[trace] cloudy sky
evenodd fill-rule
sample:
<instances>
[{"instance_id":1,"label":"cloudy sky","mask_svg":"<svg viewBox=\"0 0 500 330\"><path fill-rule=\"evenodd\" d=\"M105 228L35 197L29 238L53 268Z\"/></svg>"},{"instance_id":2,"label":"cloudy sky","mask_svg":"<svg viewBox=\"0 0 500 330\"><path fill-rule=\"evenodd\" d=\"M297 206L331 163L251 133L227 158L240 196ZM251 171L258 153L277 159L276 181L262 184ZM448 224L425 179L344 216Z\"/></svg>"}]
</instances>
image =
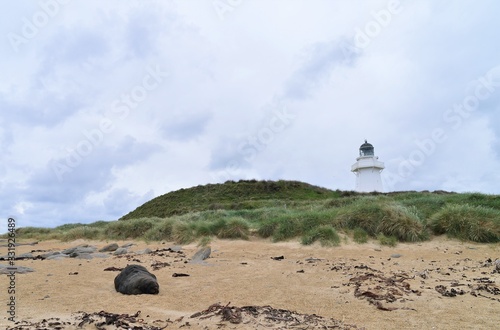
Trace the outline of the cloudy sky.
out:
<instances>
[{"instance_id":1,"label":"cloudy sky","mask_svg":"<svg viewBox=\"0 0 500 330\"><path fill-rule=\"evenodd\" d=\"M357 156L359 147L367 138L386 167L382 175L386 190L448 190L500 194L500 43L498 39L500 5L496 0L439 2L431 0L407 1L262 0L96 1L43 0L37 1L4 1L0 15L0 154L0 204L4 220L0 222L0 232L5 232L8 216L16 217L18 226L55 226L66 223L116 219L154 197L181 188L240 179L298 180L332 189L354 190L355 176L349 171Z\"/></svg>"}]
</instances>

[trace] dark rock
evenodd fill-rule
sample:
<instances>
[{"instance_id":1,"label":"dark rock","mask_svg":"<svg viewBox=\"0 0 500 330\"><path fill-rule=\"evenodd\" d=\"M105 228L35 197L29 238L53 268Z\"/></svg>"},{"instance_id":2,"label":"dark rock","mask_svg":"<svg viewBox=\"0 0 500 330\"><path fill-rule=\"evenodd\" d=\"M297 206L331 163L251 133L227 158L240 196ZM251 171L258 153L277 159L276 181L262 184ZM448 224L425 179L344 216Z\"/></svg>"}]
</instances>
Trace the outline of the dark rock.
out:
<instances>
[{"instance_id":1,"label":"dark rock","mask_svg":"<svg viewBox=\"0 0 500 330\"><path fill-rule=\"evenodd\" d=\"M55 254L47 257L46 260L59 260L64 259L69 257L69 255L60 253L59 254Z\"/></svg>"},{"instance_id":2,"label":"dark rock","mask_svg":"<svg viewBox=\"0 0 500 330\"><path fill-rule=\"evenodd\" d=\"M109 244L100 249L99 248L99 252L111 252L116 251L119 247L117 243L112 243L110 244Z\"/></svg>"},{"instance_id":3,"label":"dark rock","mask_svg":"<svg viewBox=\"0 0 500 330\"><path fill-rule=\"evenodd\" d=\"M15 259L18 260L30 259L34 259L34 255L31 253L22 253L24 254L17 255Z\"/></svg>"},{"instance_id":4,"label":"dark rock","mask_svg":"<svg viewBox=\"0 0 500 330\"><path fill-rule=\"evenodd\" d=\"M152 253L152 250L148 248L147 248L143 250L141 250L136 252L137 255L141 255L148 254Z\"/></svg>"},{"instance_id":5,"label":"dark rock","mask_svg":"<svg viewBox=\"0 0 500 330\"><path fill-rule=\"evenodd\" d=\"M159 285L155 275L151 273L144 267L140 265L128 265L115 278L114 282L116 291L125 294L133 295L138 294L159 294Z\"/></svg>"},{"instance_id":6,"label":"dark rock","mask_svg":"<svg viewBox=\"0 0 500 330\"><path fill-rule=\"evenodd\" d=\"M35 270L31 268L27 267L19 266L14 266L4 265L0 264L0 274L9 274L14 271L15 273L22 274L30 272L34 272Z\"/></svg>"},{"instance_id":7,"label":"dark rock","mask_svg":"<svg viewBox=\"0 0 500 330\"><path fill-rule=\"evenodd\" d=\"M15 255L14 260L21 260L30 259L34 259L34 255L31 253L25 253L23 254ZM0 260L10 260L10 257L7 255L3 255L5 256L0 256Z\"/></svg>"},{"instance_id":8,"label":"dark rock","mask_svg":"<svg viewBox=\"0 0 500 330\"><path fill-rule=\"evenodd\" d=\"M93 259L94 255L95 254L87 253L80 253L76 255L75 258L80 259Z\"/></svg>"},{"instance_id":9,"label":"dark rock","mask_svg":"<svg viewBox=\"0 0 500 330\"><path fill-rule=\"evenodd\" d=\"M126 243L121 246L123 248L128 248L134 245L137 245L134 243L129 242L131 243Z\"/></svg>"},{"instance_id":10,"label":"dark rock","mask_svg":"<svg viewBox=\"0 0 500 330\"><path fill-rule=\"evenodd\" d=\"M39 259L40 258L44 260L47 259L52 256L61 255L61 252L59 251L52 251L54 252L50 252L39 255Z\"/></svg>"},{"instance_id":11,"label":"dark rock","mask_svg":"<svg viewBox=\"0 0 500 330\"><path fill-rule=\"evenodd\" d=\"M74 252L77 248L78 247L73 247L71 248L66 249L60 252L63 254L68 255L69 255Z\"/></svg>"},{"instance_id":12,"label":"dark rock","mask_svg":"<svg viewBox=\"0 0 500 330\"><path fill-rule=\"evenodd\" d=\"M173 252L181 252L182 250L182 246L176 245L169 247L168 249Z\"/></svg>"},{"instance_id":13,"label":"dark rock","mask_svg":"<svg viewBox=\"0 0 500 330\"><path fill-rule=\"evenodd\" d=\"M121 247L123 248L119 248L112 254L115 255L123 255L128 253L128 252L127 248L125 248Z\"/></svg>"},{"instance_id":14,"label":"dark rock","mask_svg":"<svg viewBox=\"0 0 500 330\"><path fill-rule=\"evenodd\" d=\"M83 246L79 246L67 249L62 251L61 253L68 255L75 255L86 253L92 253L96 251L98 249L94 246L82 245Z\"/></svg>"},{"instance_id":15,"label":"dark rock","mask_svg":"<svg viewBox=\"0 0 500 330\"><path fill-rule=\"evenodd\" d=\"M94 258L109 258L110 256L109 254L103 253L93 253L92 256Z\"/></svg>"},{"instance_id":16,"label":"dark rock","mask_svg":"<svg viewBox=\"0 0 500 330\"><path fill-rule=\"evenodd\" d=\"M211 252L211 248L209 247L205 247L197 251L191 259L190 262L193 263L199 263L206 259L210 256Z\"/></svg>"}]
</instances>

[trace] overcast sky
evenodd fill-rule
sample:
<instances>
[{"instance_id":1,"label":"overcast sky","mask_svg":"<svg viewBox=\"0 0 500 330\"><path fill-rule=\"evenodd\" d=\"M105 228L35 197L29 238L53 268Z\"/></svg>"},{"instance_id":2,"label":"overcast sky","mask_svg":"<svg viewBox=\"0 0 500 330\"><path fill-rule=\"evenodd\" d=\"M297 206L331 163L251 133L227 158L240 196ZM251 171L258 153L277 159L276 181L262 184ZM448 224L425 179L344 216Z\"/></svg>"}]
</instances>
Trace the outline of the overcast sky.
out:
<instances>
[{"instance_id":1,"label":"overcast sky","mask_svg":"<svg viewBox=\"0 0 500 330\"><path fill-rule=\"evenodd\" d=\"M66 223L116 219L154 197L182 188L239 179L298 180L332 189L354 190L356 177L349 171L358 156L358 148L367 138L386 167L382 174L385 190L441 190L500 194L500 26L498 1L408 1L258 0L98 1L41 0L37 1L3 1L0 16L0 154L0 205L3 215L0 232L6 230L8 216L16 217L18 226L51 227Z\"/></svg>"}]
</instances>

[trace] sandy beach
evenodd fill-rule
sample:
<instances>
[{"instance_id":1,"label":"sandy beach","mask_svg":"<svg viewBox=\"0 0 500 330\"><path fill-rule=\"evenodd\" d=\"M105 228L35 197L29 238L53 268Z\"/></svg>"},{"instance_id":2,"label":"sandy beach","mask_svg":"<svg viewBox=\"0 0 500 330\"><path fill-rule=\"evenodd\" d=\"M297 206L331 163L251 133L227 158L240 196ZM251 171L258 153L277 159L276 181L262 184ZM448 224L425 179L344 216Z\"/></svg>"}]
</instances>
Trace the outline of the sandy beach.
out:
<instances>
[{"instance_id":1,"label":"sandy beach","mask_svg":"<svg viewBox=\"0 0 500 330\"><path fill-rule=\"evenodd\" d=\"M500 322L500 275L495 269L494 260L500 257L500 244L476 244L439 237L428 242L409 244L399 244L395 247L380 246L376 241L365 244L345 243L338 247L304 246L297 242L275 243L259 239L247 241L214 240L211 244L211 256L202 263L189 263L190 259L199 248L194 244L183 246L179 253L169 249L176 244L170 242L152 243L124 241L117 244L134 243L125 255L89 259L67 258L56 260L29 259L16 261L16 265L33 268L34 272L16 275L16 324L9 321L7 311L9 278L5 275L1 276L0 287L3 307L0 313L0 327L19 329L36 329L36 324L45 320L44 328L77 329L79 323L83 329L117 329L117 324L99 325L95 314L103 311L110 314L129 315L121 318L138 329L151 329L160 328L213 329L292 328L296 329L331 328L388 329L497 329ZM158 295L124 295L115 291L113 280L127 264L141 264L156 276L161 289ZM32 252L34 256L86 244L100 248L112 242L79 240L72 242L47 241L32 245L21 245L16 248L16 255ZM265 311L264 305L274 313L257 316L257 311ZM287 321L288 316L278 316L294 312L295 323ZM154 252L140 255L134 253L147 248ZM0 255L7 255L7 247L0 247ZM229 314L240 320L222 319ZM223 312L225 306L235 308ZM0 261L5 266L8 261Z\"/></svg>"}]
</instances>

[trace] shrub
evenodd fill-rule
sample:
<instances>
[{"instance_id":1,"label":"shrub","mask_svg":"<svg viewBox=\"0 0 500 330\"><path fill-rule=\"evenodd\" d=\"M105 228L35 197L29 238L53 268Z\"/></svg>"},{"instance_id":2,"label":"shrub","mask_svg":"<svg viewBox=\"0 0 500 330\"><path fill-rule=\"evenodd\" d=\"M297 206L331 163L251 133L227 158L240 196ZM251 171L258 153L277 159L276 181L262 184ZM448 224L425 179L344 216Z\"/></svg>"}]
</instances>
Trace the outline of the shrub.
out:
<instances>
[{"instance_id":1,"label":"shrub","mask_svg":"<svg viewBox=\"0 0 500 330\"><path fill-rule=\"evenodd\" d=\"M337 218L340 228L345 227L349 229L361 228L369 235L375 237L379 234L383 234L389 236L393 236L402 241L420 241L428 238L426 227L418 216L414 208L407 208L402 205L389 200L375 197L366 197L341 210Z\"/></svg>"},{"instance_id":2,"label":"shrub","mask_svg":"<svg viewBox=\"0 0 500 330\"><path fill-rule=\"evenodd\" d=\"M272 237L274 242L286 240L300 235L300 223L298 219L286 217L281 217L283 218L277 219L277 226L274 231Z\"/></svg>"},{"instance_id":3,"label":"shrub","mask_svg":"<svg viewBox=\"0 0 500 330\"><path fill-rule=\"evenodd\" d=\"M194 241L196 237L196 226L192 223L179 222L174 225L173 229L173 233L172 235L175 242L179 244L186 244L190 243Z\"/></svg>"},{"instance_id":4,"label":"shrub","mask_svg":"<svg viewBox=\"0 0 500 330\"><path fill-rule=\"evenodd\" d=\"M353 234L353 238L356 243L362 244L367 243L368 239L368 233L363 229L358 227L354 229Z\"/></svg>"},{"instance_id":5,"label":"shrub","mask_svg":"<svg viewBox=\"0 0 500 330\"><path fill-rule=\"evenodd\" d=\"M435 234L446 234L450 237L477 242L500 242L500 211L490 208L482 206L472 206L468 204L460 205L447 205L440 211L431 217L430 223L431 227Z\"/></svg>"},{"instance_id":6,"label":"shrub","mask_svg":"<svg viewBox=\"0 0 500 330\"><path fill-rule=\"evenodd\" d=\"M274 235L274 233L279 224L278 221L272 220L267 220L259 225L257 232L258 235L263 238L268 238Z\"/></svg>"},{"instance_id":7,"label":"shrub","mask_svg":"<svg viewBox=\"0 0 500 330\"><path fill-rule=\"evenodd\" d=\"M80 227L73 228L61 234L61 240L64 241L72 241L78 239L82 239L97 240L101 238L102 236L103 230L99 228L95 228L87 226L78 226Z\"/></svg>"},{"instance_id":8,"label":"shrub","mask_svg":"<svg viewBox=\"0 0 500 330\"><path fill-rule=\"evenodd\" d=\"M242 218L238 218L231 219L227 222L226 226L220 229L217 234L217 237L223 239L248 239L249 231L249 224Z\"/></svg>"},{"instance_id":9,"label":"shrub","mask_svg":"<svg viewBox=\"0 0 500 330\"><path fill-rule=\"evenodd\" d=\"M154 219L148 218L139 218L141 219L121 220L112 222L106 227L105 232L106 237L110 239L132 239L142 237L147 231L153 227L155 223Z\"/></svg>"},{"instance_id":10,"label":"shrub","mask_svg":"<svg viewBox=\"0 0 500 330\"><path fill-rule=\"evenodd\" d=\"M49 228L23 227L22 227L16 229L16 236L19 238L30 238L37 237L37 235L42 235L50 233L53 230Z\"/></svg>"},{"instance_id":11,"label":"shrub","mask_svg":"<svg viewBox=\"0 0 500 330\"><path fill-rule=\"evenodd\" d=\"M144 233L143 238L147 241L159 241L164 240L168 241L173 240L173 231L175 220L171 219L161 219L163 220L156 221L153 226Z\"/></svg>"},{"instance_id":12,"label":"shrub","mask_svg":"<svg viewBox=\"0 0 500 330\"><path fill-rule=\"evenodd\" d=\"M304 235L301 240L302 244L306 245L310 245L319 240L320 244L323 246L338 246L340 243L340 238L334 228L330 226L323 225L313 229Z\"/></svg>"},{"instance_id":13,"label":"shrub","mask_svg":"<svg viewBox=\"0 0 500 330\"><path fill-rule=\"evenodd\" d=\"M386 236L383 234L379 234L377 237L378 240L381 245L389 246L393 247L397 245L398 241L396 237L394 236Z\"/></svg>"},{"instance_id":14,"label":"shrub","mask_svg":"<svg viewBox=\"0 0 500 330\"><path fill-rule=\"evenodd\" d=\"M377 228L377 232L382 233L389 236L393 236L402 241L407 241L411 242L420 241L426 238L426 231L422 223L416 214L409 209L401 205L396 204L392 204L384 209L386 214L381 220Z\"/></svg>"}]
</instances>

